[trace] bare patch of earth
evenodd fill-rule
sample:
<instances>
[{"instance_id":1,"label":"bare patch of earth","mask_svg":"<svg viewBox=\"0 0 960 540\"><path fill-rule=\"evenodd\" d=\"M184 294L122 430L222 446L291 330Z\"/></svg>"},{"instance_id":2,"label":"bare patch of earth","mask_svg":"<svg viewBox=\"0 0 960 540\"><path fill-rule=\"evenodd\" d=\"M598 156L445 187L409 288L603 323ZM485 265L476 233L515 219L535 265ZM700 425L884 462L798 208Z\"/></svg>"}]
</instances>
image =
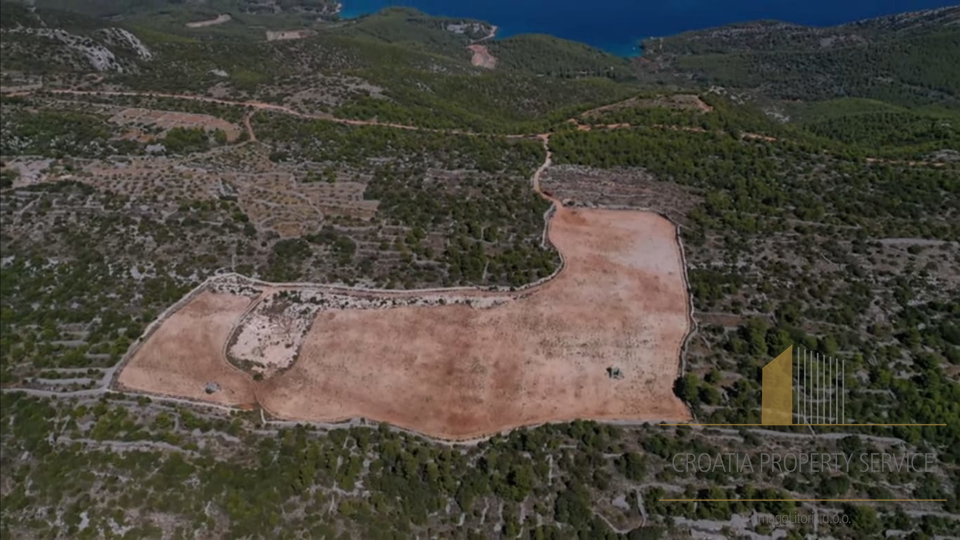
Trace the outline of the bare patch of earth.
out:
<instances>
[{"instance_id":1,"label":"bare patch of earth","mask_svg":"<svg viewBox=\"0 0 960 540\"><path fill-rule=\"evenodd\" d=\"M525 425L574 419L687 420L690 414L671 390L678 374L680 348L690 328L689 303L675 225L656 214L647 212L560 208L549 224L549 239L563 255L566 266L554 280L518 293L439 291L392 294L339 291L354 303L315 311L292 366L258 383L229 364L224 355L232 327L239 326L250 303L248 297L212 298L205 292L168 319L126 366L120 382L130 389L222 402L227 394L240 403L254 392L260 404L278 418L327 422L362 417L387 422L444 439L469 439ZM493 306L452 301L463 295L472 299L496 297ZM196 391L216 376L223 393ZM436 297L429 305L409 305L409 298ZM355 302L380 302L384 309L365 309ZM288 290L310 288L291 284ZM616 369L623 377L609 376ZM168 369L175 376L158 373Z\"/></svg>"},{"instance_id":2,"label":"bare patch of earth","mask_svg":"<svg viewBox=\"0 0 960 540\"><path fill-rule=\"evenodd\" d=\"M248 375L223 361L223 345L252 300L249 296L204 290L182 308L171 315L149 336L120 374L117 381L120 389L142 391L234 406L249 406L256 402L254 387ZM211 383L215 384L216 391L208 393L207 388Z\"/></svg>"},{"instance_id":3,"label":"bare patch of earth","mask_svg":"<svg viewBox=\"0 0 960 540\"><path fill-rule=\"evenodd\" d=\"M297 30L279 31L265 31L266 41L296 40L305 38L313 35L313 31L302 29Z\"/></svg>"},{"instance_id":4,"label":"bare patch of earth","mask_svg":"<svg viewBox=\"0 0 960 540\"><path fill-rule=\"evenodd\" d=\"M710 112L714 109L706 103L698 96L694 94L672 94L646 98L636 97L612 104L596 108L583 113L584 118L592 118L600 116L604 113L631 108L664 108L678 110L689 110L694 109L706 113Z\"/></svg>"},{"instance_id":5,"label":"bare patch of earth","mask_svg":"<svg viewBox=\"0 0 960 540\"><path fill-rule=\"evenodd\" d=\"M229 22L233 18L228 14L220 14L215 18L207 20L187 23L184 25L190 28L199 28L217 25Z\"/></svg>"},{"instance_id":6,"label":"bare patch of earth","mask_svg":"<svg viewBox=\"0 0 960 540\"><path fill-rule=\"evenodd\" d=\"M489 69L494 69L497 64L497 60L489 51L485 45L476 44L472 44L467 47L473 52L471 60L472 65Z\"/></svg>"}]
</instances>

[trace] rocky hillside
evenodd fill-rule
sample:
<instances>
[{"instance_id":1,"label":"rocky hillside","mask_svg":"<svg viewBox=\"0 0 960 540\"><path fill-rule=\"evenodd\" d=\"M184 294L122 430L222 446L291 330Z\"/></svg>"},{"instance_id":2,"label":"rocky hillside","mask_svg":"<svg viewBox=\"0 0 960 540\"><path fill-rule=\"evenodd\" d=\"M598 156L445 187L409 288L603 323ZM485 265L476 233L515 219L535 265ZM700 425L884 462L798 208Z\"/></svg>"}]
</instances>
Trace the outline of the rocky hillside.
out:
<instances>
[{"instance_id":1,"label":"rocky hillside","mask_svg":"<svg viewBox=\"0 0 960 540\"><path fill-rule=\"evenodd\" d=\"M137 36L125 29L109 25L98 20L70 13L51 11L39 11L12 3L1 3L0 8L2 19L0 26L4 71L17 70L28 72L41 68L48 70L54 67L63 71L89 71L129 73L138 71L140 63L153 60L153 53Z\"/></svg>"}]
</instances>

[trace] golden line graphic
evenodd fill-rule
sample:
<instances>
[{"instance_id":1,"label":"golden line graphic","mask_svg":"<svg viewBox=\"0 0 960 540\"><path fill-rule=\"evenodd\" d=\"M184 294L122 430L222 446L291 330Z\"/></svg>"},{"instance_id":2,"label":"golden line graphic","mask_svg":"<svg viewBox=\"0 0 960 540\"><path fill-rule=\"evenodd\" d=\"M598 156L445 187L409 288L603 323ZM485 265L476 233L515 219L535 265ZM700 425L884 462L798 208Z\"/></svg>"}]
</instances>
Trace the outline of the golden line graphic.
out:
<instances>
[{"instance_id":1,"label":"golden line graphic","mask_svg":"<svg viewBox=\"0 0 960 540\"><path fill-rule=\"evenodd\" d=\"M793 395L792 391L793 371L793 347L790 346L762 369L762 425L793 425Z\"/></svg>"},{"instance_id":2,"label":"golden line graphic","mask_svg":"<svg viewBox=\"0 0 960 540\"><path fill-rule=\"evenodd\" d=\"M845 366L843 361L801 348L796 349L791 345L762 368L761 423L661 423L660 426L706 426L723 427L766 426L898 426L945 426L945 423L850 423L845 420Z\"/></svg>"},{"instance_id":3,"label":"golden line graphic","mask_svg":"<svg viewBox=\"0 0 960 540\"><path fill-rule=\"evenodd\" d=\"M659 499L660 502L946 502L948 499L861 499L852 498L848 499Z\"/></svg>"}]
</instances>

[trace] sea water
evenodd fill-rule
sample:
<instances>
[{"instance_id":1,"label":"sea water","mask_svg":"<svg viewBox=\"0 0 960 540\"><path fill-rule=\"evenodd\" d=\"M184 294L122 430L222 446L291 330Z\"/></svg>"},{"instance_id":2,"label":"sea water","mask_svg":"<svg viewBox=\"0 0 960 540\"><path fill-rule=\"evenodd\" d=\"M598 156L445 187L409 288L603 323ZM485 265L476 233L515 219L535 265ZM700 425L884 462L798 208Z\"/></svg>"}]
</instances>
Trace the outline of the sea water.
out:
<instances>
[{"instance_id":1,"label":"sea water","mask_svg":"<svg viewBox=\"0 0 960 540\"><path fill-rule=\"evenodd\" d=\"M387 6L410 6L432 15L480 19L498 26L498 38L521 33L545 33L590 44L622 56L639 55L638 43L641 39L760 19L775 19L804 25L827 26L900 12L954 5L955 0L656 0L342 0L343 6L342 17L350 18L375 12Z\"/></svg>"}]
</instances>

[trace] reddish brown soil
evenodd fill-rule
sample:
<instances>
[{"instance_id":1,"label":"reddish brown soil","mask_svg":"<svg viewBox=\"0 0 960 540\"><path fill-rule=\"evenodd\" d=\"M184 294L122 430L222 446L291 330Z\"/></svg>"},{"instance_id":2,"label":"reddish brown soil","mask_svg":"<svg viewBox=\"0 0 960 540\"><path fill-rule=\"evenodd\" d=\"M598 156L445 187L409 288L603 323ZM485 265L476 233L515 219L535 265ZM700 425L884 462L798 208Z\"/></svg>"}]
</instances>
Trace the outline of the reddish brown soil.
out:
<instances>
[{"instance_id":1,"label":"reddish brown soil","mask_svg":"<svg viewBox=\"0 0 960 540\"><path fill-rule=\"evenodd\" d=\"M231 331L251 302L251 298L204 291L165 321L147 340L121 372L118 379L119 386L123 389L175 396L233 406L250 405L256 402L252 381L247 374L231 366L224 360L223 348ZM222 390L211 394L204 392L207 382L217 382Z\"/></svg>"},{"instance_id":2,"label":"reddish brown soil","mask_svg":"<svg viewBox=\"0 0 960 540\"><path fill-rule=\"evenodd\" d=\"M473 52L471 60L472 65L482 67L489 69L495 69L498 60L489 52L487 46L478 44L472 44L467 47Z\"/></svg>"},{"instance_id":3,"label":"reddish brown soil","mask_svg":"<svg viewBox=\"0 0 960 540\"><path fill-rule=\"evenodd\" d=\"M559 208L550 224L550 238L565 257L566 269L555 279L496 307L483 309L457 305L320 312L306 338L294 367L258 384L228 365L223 356L224 343L249 301L245 298L203 293L160 326L123 372L119 382L129 388L226 404L248 403L254 390L265 409L282 419L332 422L355 417L384 421L444 439L470 439L524 425L576 419L687 420L690 413L671 391L678 372L680 346L689 329L688 300L674 225L653 212ZM206 381L217 381L224 390L209 396L202 391ZM609 378L607 367L621 368L623 379Z\"/></svg>"},{"instance_id":4,"label":"reddish brown soil","mask_svg":"<svg viewBox=\"0 0 960 540\"><path fill-rule=\"evenodd\" d=\"M527 297L488 310L456 306L322 312L309 333L294 368L266 382L259 392L263 407L284 419L337 420L360 416L388 422L446 439L472 438L523 425L575 419L688 420L690 414L672 392L681 344L688 331L688 301L674 225L654 213L605 210L575 210L560 208L551 224L551 238L567 259L565 272ZM625 376L620 380L608 378L607 367L619 367Z\"/></svg>"}]
</instances>

